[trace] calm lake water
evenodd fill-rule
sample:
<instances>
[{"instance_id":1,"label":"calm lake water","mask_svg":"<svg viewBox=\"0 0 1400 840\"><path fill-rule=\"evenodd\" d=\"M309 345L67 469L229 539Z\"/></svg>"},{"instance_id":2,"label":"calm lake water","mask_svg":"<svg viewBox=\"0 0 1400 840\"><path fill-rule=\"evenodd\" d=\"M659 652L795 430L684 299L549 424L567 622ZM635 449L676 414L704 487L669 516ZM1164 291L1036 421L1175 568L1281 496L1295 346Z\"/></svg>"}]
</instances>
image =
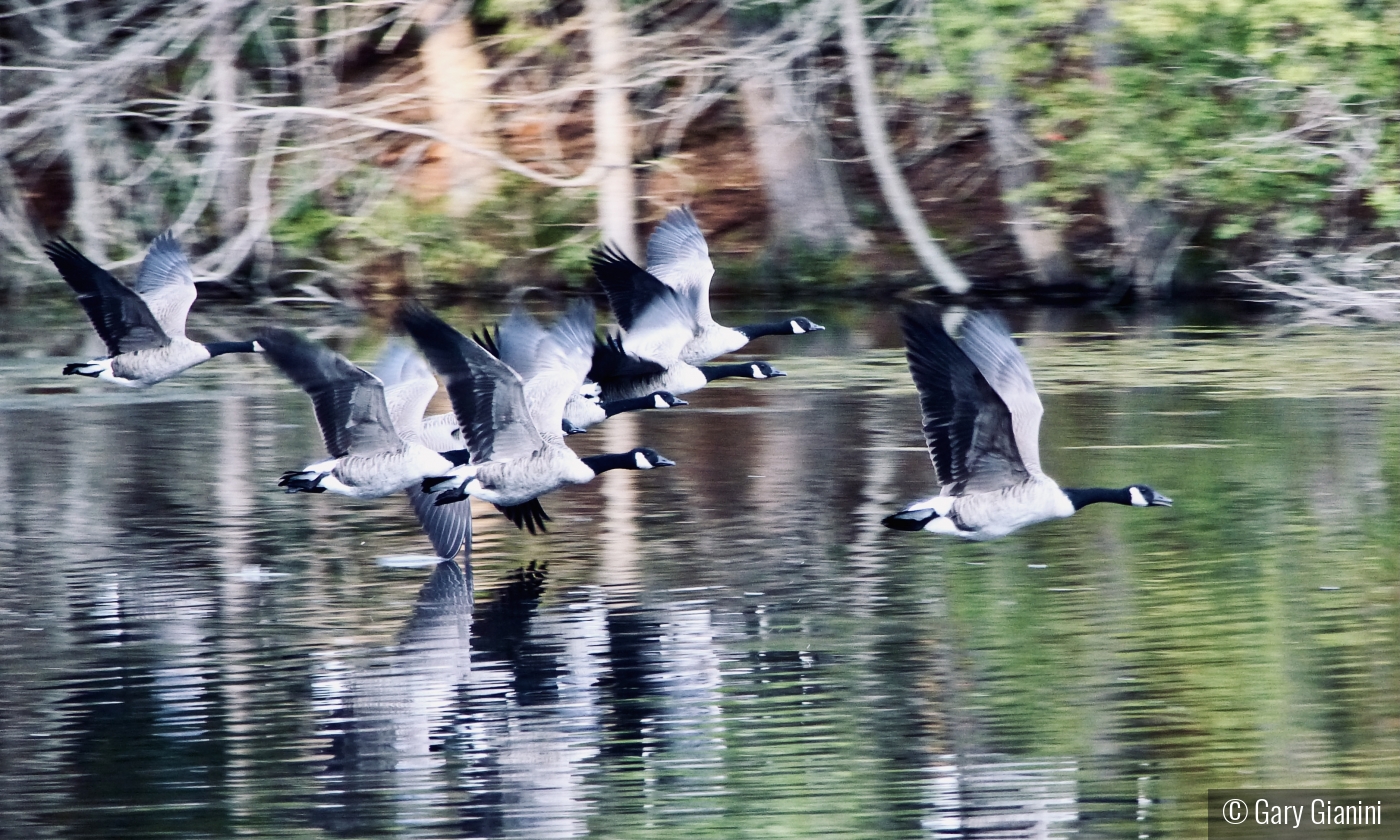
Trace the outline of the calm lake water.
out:
<instances>
[{"instance_id":1,"label":"calm lake water","mask_svg":"<svg viewBox=\"0 0 1400 840\"><path fill-rule=\"evenodd\" d=\"M0 837L716 837L1203 837L1208 787L1400 787L1400 330L1356 327L1295 330L1172 313L1118 319L1070 311L1011 312L1045 400L1044 467L1064 485L1150 484L1176 501L1170 510L1100 506L986 545L886 530L880 517L935 487L892 309L820 304L803 308L829 331L756 345L790 377L707 388L684 409L619 417L569 442L587 453L650 444L680 464L654 473L618 472L543 500L554 519L549 534L531 537L480 504L470 565L436 565L404 501L281 494L276 477L323 454L308 400L259 359L224 358L141 394L58 376L62 363L95 351L81 319L37 342L13 312L5 318L0 396ZM381 339L371 331L336 328L328 340L360 362L371 362ZM482 311L444 312L459 327L480 324ZM208 319L194 326L236 334L237 326ZM716 307L728 323L758 314Z\"/></svg>"}]
</instances>

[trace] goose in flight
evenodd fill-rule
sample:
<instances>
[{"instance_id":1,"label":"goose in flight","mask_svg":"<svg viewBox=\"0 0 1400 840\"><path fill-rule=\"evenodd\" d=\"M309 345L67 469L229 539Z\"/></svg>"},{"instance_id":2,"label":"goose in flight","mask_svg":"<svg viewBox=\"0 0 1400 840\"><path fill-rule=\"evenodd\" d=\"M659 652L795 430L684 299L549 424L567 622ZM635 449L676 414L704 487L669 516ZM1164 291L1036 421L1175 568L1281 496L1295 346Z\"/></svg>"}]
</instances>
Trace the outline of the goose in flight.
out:
<instances>
[{"instance_id":1,"label":"goose in flight","mask_svg":"<svg viewBox=\"0 0 1400 840\"><path fill-rule=\"evenodd\" d=\"M518 304L506 319L493 330L485 329L480 335L473 333L472 339L500 359L527 383L542 372L540 350L548 345L549 332L526 310ZM687 405L685 401L666 391L655 391L636 397L602 402L602 386L586 378L579 389L568 397L564 411L562 427L565 434L580 433L610 417L629 411L661 409Z\"/></svg>"},{"instance_id":2,"label":"goose in flight","mask_svg":"<svg viewBox=\"0 0 1400 840\"><path fill-rule=\"evenodd\" d=\"M682 359L683 352L700 328L694 297L703 290L676 290L637 265L614 247L599 246L589 258L595 274L605 289L624 333L622 337L611 336L596 345L589 377L600 384L604 401L634 398L659 390L679 395L696 391L715 379L731 377L765 379L786 375L765 361L697 366Z\"/></svg>"},{"instance_id":3,"label":"goose in flight","mask_svg":"<svg viewBox=\"0 0 1400 840\"><path fill-rule=\"evenodd\" d=\"M467 459L464 453L453 453L451 459L414 440L413 429L406 429L407 441L396 428L386 397L384 385L378 378L328 348L284 329L264 328L256 336L270 360L310 396L330 459L284 474L278 484L291 492L333 492L357 498L377 498L402 490L428 476L441 475ZM403 391L396 395L406 403L397 408L401 417L408 417L416 409L419 418L437 385L434 380L428 392L426 383L418 382L416 395Z\"/></svg>"},{"instance_id":4,"label":"goose in flight","mask_svg":"<svg viewBox=\"0 0 1400 840\"><path fill-rule=\"evenodd\" d=\"M46 243L45 252L73 291L108 350L109 356L64 366L63 374L93 377L128 387L145 388L176 375L215 356L238 352L257 352L261 349L256 341L226 341L201 344L185 337L186 318L197 293L191 268L177 240L168 230L152 241L132 289L89 260L63 238Z\"/></svg>"},{"instance_id":5,"label":"goose in flight","mask_svg":"<svg viewBox=\"0 0 1400 840\"><path fill-rule=\"evenodd\" d=\"M444 381L470 454L469 463L424 480L423 490L438 493L436 504L448 504L473 496L492 503L521 525L544 527L537 498L569 484L584 484L606 470L623 468L645 470L675 464L649 448L579 458L563 443L562 415L569 396L578 391L590 364L594 321L593 305L585 300L575 300L550 331L538 351L538 363L544 368L527 382L509 366L417 303L405 304L397 318Z\"/></svg>"},{"instance_id":6,"label":"goose in flight","mask_svg":"<svg viewBox=\"0 0 1400 840\"><path fill-rule=\"evenodd\" d=\"M709 256L707 243L695 217L687 205L670 211L654 230L647 244L647 271L664 284L682 293L683 299L694 309L697 329L681 350L679 358L685 363L697 365L742 348L752 339L772 335L797 335L825 329L805 317L734 327L723 326L713 320L708 299L714 268ZM612 291L606 283L604 287L611 299Z\"/></svg>"},{"instance_id":7,"label":"goose in flight","mask_svg":"<svg viewBox=\"0 0 1400 840\"><path fill-rule=\"evenodd\" d=\"M439 453L463 450L462 438L451 413L437 416L451 421L450 427L444 428L446 424L424 416L427 406L438 390L438 381L423 358L401 341L391 341L382 352L373 372L383 384L384 397L391 421L400 439L407 443L420 443ZM438 556L445 560L453 559L464 544L471 550L471 512L469 504L445 506L434 505L434 497L422 490L420 481L415 481L404 489L411 506L423 529L430 539Z\"/></svg>"},{"instance_id":8,"label":"goose in flight","mask_svg":"<svg viewBox=\"0 0 1400 840\"><path fill-rule=\"evenodd\" d=\"M1110 502L1138 507L1171 506L1173 501L1141 483L1118 489L1092 488L1061 488L1040 469L1038 434L1043 409L1026 364L1003 320L992 314L972 313L963 321L960 342L955 342L943 328L938 308L920 304L903 311L901 321L910 371L920 396L925 439L942 489L939 495L917 501L882 520L887 527L905 531L925 530L978 541L1003 537L1027 525L1071 515L1089 503Z\"/></svg>"}]
</instances>

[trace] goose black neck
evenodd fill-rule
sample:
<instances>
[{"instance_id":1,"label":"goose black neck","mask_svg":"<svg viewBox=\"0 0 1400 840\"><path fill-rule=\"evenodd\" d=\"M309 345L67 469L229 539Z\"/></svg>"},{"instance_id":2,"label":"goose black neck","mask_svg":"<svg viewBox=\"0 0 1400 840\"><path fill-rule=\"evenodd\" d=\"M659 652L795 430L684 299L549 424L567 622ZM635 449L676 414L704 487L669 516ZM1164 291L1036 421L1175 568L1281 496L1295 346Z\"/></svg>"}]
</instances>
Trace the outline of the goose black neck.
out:
<instances>
[{"instance_id":1,"label":"goose black neck","mask_svg":"<svg viewBox=\"0 0 1400 840\"><path fill-rule=\"evenodd\" d=\"M613 469L637 469L636 456L631 452L587 456L579 459L584 463L597 475Z\"/></svg>"},{"instance_id":2,"label":"goose black neck","mask_svg":"<svg viewBox=\"0 0 1400 840\"><path fill-rule=\"evenodd\" d=\"M255 341L222 341L203 344L212 357L230 353L249 353L256 352Z\"/></svg>"},{"instance_id":3,"label":"goose black neck","mask_svg":"<svg viewBox=\"0 0 1400 840\"><path fill-rule=\"evenodd\" d=\"M787 320L738 326L733 329L741 333L751 340L759 337L784 334L792 334L791 322Z\"/></svg>"},{"instance_id":4,"label":"goose black neck","mask_svg":"<svg viewBox=\"0 0 1400 840\"><path fill-rule=\"evenodd\" d=\"M650 409L656 407L654 394L640 397L607 401L600 404L608 418L617 414L637 410Z\"/></svg>"},{"instance_id":5,"label":"goose black neck","mask_svg":"<svg viewBox=\"0 0 1400 840\"><path fill-rule=\"evenodd\" d=\"M732 363L734 364L706 365L699 367L708 382L723 378L738 377L752 377L752 365L748 363Z\"/></svg>"},{"instance_id":6,"label":"goose black neck","mask_svg":"<svg viewBox=\"0 0 1400 840\"><path fill-rule=\"evenodd\" d=\"M1095 503L1107 502L1128 505L1132 505L1132 499L1128 488L1113 489L1103 488L1063 488L1062 491L1071 501L1076 511L1087 505Z\"/></svg>"}]
</instances>

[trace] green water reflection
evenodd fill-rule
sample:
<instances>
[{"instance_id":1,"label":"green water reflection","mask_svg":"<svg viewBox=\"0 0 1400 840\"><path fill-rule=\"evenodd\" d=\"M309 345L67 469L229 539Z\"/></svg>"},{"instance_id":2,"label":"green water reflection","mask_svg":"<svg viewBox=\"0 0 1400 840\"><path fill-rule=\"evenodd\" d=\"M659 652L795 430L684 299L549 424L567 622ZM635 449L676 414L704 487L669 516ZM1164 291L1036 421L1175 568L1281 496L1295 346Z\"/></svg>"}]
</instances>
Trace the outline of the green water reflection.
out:
<instances>
[{"instance_id":1,"label":"green water reflection","mask_svg":"<svg viewBox=\"0 0 1400 840\"><path fill-rule=\"evenodd\" d=\"M1050 313L1025 319L1027 356L1044 394L1043 464L1065 486L1151 484L1177 501L1169 510L1099 506L993 543L973 544L883 530L879 518L933 483L889 311L859 309L834 319L830 337L760 348L792 375L775 383L714 388L696 395L689 410L617 418L575 443L590 451L651 442L681 465L665 475L617 474L550 500L554 531L531 540L478 510L474 612L443 594L441 571L391 560L427 550L402 504L282 496L272 485L282 469L315 454L318 442L303 398L258 364L225 367L147 394L32 392L54 372L52 359L4 364L0 476L0 836L807 837L1202 836L1208 787L1400 787L1400 575L1393 491L1400 479L1400 330L1191 329L1170 321L1124 324Z\"/></svg>"}]
</instances>

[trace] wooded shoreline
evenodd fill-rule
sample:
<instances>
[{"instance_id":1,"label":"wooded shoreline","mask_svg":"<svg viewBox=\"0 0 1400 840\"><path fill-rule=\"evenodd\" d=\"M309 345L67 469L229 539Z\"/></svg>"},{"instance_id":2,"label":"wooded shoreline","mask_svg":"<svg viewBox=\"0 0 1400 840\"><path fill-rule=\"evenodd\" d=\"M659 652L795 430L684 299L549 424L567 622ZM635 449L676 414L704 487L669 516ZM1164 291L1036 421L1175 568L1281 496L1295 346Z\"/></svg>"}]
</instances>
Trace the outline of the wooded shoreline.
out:
<instances>
[{"instance_id":1,"label":"wooded shoreline","mask_svg":"<svg viewBox=\"0 0 1400 840\"><path fill-rule=\"evenodd\" d=\"M135 264L149 238L169 227L196 257L196 272L241 296L346 299L413 293L446 298L524 283L564 286L587 283L586 253L603 238L639 257L637 243L669 207L692 204L720 267L715 291L795 289L837 294L931 285L952 293L1105 300L1274 295L1294 300L1373 298L1400 278L1399 235L1400 10L1381 2L1331 0L957 3L947 0L862 4L855 0L785 0L773 3L378 0L344 3L138 0L26 5L0 17L0 242L8 294L64 293L41 255L43 241L62 234L105 266Z\"/></svg>"}]
</instances>

